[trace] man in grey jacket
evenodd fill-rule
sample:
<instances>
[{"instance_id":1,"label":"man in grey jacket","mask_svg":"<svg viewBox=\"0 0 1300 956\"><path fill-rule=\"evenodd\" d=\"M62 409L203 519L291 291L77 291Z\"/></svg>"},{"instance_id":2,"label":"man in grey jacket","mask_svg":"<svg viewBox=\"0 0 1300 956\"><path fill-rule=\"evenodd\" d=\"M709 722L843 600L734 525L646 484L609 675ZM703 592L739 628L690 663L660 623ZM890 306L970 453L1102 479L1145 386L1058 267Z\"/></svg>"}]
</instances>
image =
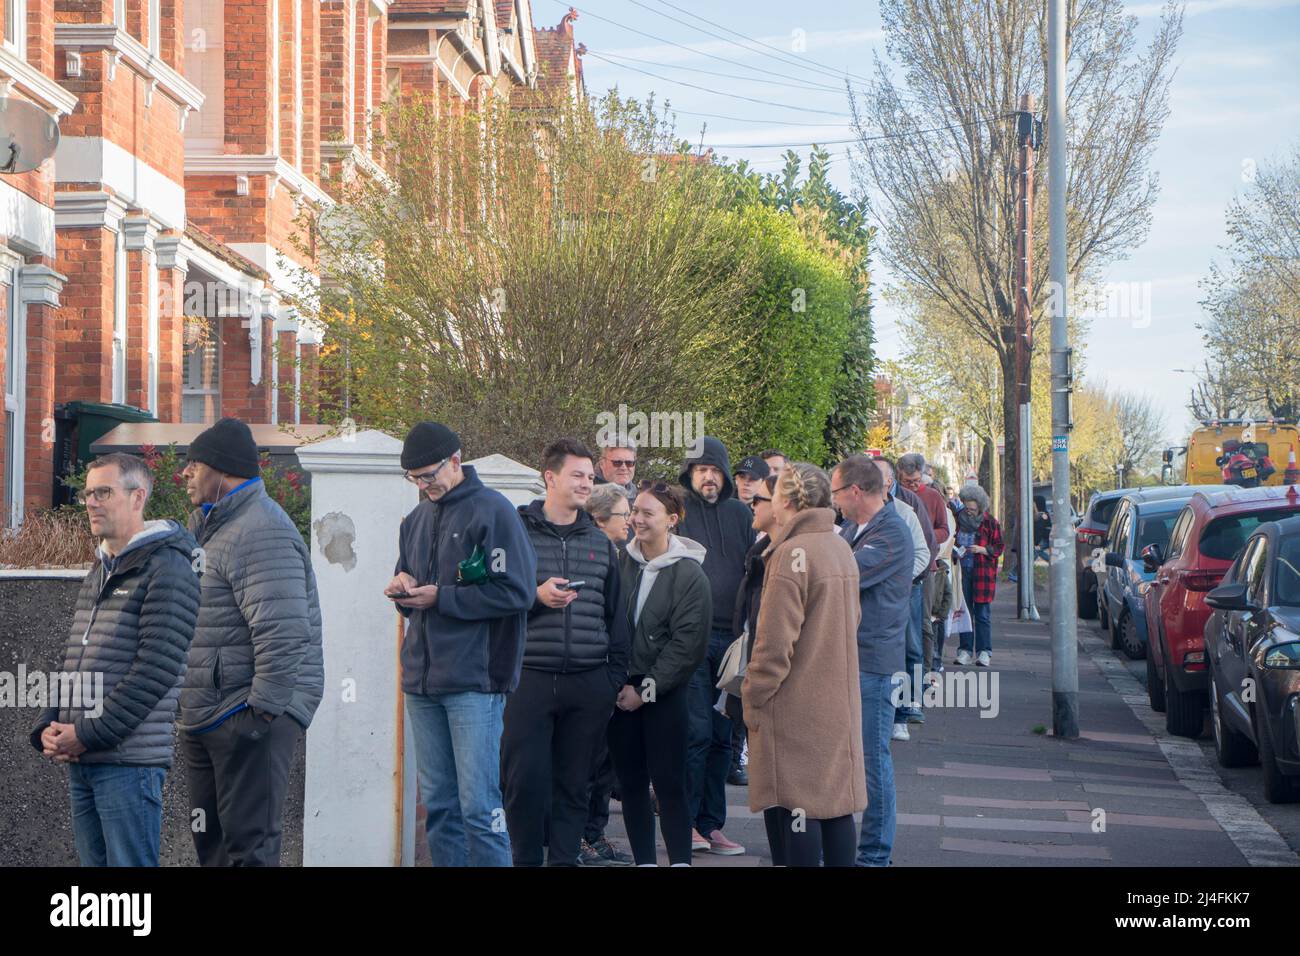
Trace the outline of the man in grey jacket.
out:
<instances>
[{"instance_id":1,"label":"man in grey jacket","mask_svg":"<svg viewBox=\"0 0 1300 956\"><path fill-rule=\"evenodd\" d=\"M31 732L31 744L51 760L68 764L74 841L82 866L158 866L164 781L172 762L174 720L186 654L193 636L199 601L199 584L191 564L195 543L191 535L174 521L144 521L144 509L152 489L152 474L143 461L123 453L97 459L88 470L84 493L92 534L100 539L95 563L80 588L63 664L63 678Z\"/></svg>"},{"instance_id":2,"label":"man in grey jacket","mask_svg":"<svg viewBox=\"0 0 1300 956\"><path fill-rule=\"evenodd\" d=\"M258 450L247 424L227 417L199 435L189 447L185 473L190 501L199 507L189 522L199 546L201 604L181 699L181 742L188 770L195 845L201 865L274 866L279 864L282 816L291 760L324 692L320 607L309 552L293 521L267 494L259 475Z\"/></svg>"}]
</instances>

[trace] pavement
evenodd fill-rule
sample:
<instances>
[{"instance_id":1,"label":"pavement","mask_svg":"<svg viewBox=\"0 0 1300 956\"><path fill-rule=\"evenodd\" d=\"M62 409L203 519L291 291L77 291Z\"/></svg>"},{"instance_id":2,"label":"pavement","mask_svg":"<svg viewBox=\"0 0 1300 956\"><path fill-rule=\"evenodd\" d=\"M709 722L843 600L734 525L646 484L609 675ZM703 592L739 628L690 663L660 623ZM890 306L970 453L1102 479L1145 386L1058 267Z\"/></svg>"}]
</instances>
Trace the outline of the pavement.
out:
<instances>
[{"instance_id":1,"label":"pavement","mask_svg":"<svg viewBox=\"0 0 1300 956\"><path fill-rule=\"evenodd\" d=\"M1163 717L1147 706L1142 662L1131 662L1112 650L1093 622L1079 621L1079 738L1057 738L1051 734L1051 651L1045 591L1037 592L1043 621L1016 621L1014 587L1002 583L993 610L993 655L990 669L954 665L955 638L945 645L946 675L974 672L985 693L970 695L960 707L955 683L944 706L927 707L924 725L910 725L911 741L893 743L899 823L893 857L894 866L1300 866L1300 806L1276 807L1263 803L1257 780L1250 782L1250 769L1220 772L1207 735L1197 742L1165 734ZM696 852L694 864L711 867L771 866L761 814L749 811L745 788L728 787L728 835L749 850L744 856L724 857ZM619 804L614 802L607 836L626 850Z\"/></svg>"}]
</instances>

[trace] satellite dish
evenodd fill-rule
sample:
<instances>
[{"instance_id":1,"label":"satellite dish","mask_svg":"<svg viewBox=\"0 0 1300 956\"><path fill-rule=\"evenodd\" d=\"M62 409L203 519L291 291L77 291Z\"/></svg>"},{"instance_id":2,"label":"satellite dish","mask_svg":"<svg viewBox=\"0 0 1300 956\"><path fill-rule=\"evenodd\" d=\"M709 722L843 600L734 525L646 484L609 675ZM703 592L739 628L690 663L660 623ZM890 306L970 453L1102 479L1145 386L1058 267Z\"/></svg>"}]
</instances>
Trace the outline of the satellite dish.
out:
<instances>
[{"instance_id":1,"label":"satellite dish","mask_svg":"<svg viewBox=\"0 0 1300 956\"><path fill-rule=\"evenodd\" d=\"M54 154L59 141L59 129L56 119L37 106L24 100L0 97L0 173L17 174L33 171Z\"/></svg>"}]
</instances>

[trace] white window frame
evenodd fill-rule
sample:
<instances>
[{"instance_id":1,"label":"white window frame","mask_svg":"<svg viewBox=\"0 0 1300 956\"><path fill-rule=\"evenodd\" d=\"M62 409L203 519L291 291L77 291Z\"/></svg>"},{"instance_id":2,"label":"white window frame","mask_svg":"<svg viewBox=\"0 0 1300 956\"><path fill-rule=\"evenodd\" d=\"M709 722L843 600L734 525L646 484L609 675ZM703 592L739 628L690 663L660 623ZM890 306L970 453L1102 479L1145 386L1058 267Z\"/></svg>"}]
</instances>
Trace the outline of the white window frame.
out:
<instances>
[{"instance_id":1,"label":"white window frame","mask_svg":"<svg viewBox=\"0 0 1300 956\"><path fill-rule=\"evenodd\" d=\"M220 407L223 354L221 327L221 317L209 316L204 320L213 326L213 344L215 348L215 359L214 384L211 388L196 387L185 384L186 372L192 355L182 347L182 359L183 365L181 377L182 405L181 417L184 422L185 396L215 396L217 400L216 415L220 418ZM195 424L209 424L205 422Z\"/></svg>"},{"instance_id":2,"label":"white window frame","mask_svg":"<svg viewBox=\"0 0 1300 956\"><path fill-rule=\"evenodd\" d=\"M20 524L24 513L26 383L26 310L20 293L21 271L16 267L12 272L12 279L5 293L8 331L6 346L7 355L13 355L13 374L5 377L3 401L5 415L13 415L13 427L5 429L6 453L3 498L6 505L5 524L14 529Z\"/></svg>"},{"instance_id":3,"label":"white window frame","mask_svg":"<svg viewBox=\"0 0 1300 956\"><path fill-rule=\"evenodd\" d=\"M126 0L113 0L113 24L124 28L126 21Z\"/></svg>"},{"instance_id":4,"label":"white window frame","mask_svg":"<svg viewBox=\"0 0 1300 956\"><path fill-rule=\"evenodd\" d=\"M115 235L113 288L114 292L114 305L111 380L111 402L125 404L127 384L127 340L128 336L127 265L125 230L119 227Z\"/></svg>"},{"instance_id":5,"label":"white window frame","mask_svg":"<svg viewBox=\"0 0 1300 956\"><path fill-rule=\"evenodd\" d=\"M148 317L147 325L148 333L148 381L147 398L148 408L156 417L158 413L159 343L160 334L159 321L159 286L155 252L151 246L144 249L144 256L148 277L147 301Z\"/></svg>"},{"instance_id":6,"label":"white window frame","mask_svg":"<svg viewBox=\"0 0 1300 956\"><path fill-rule=\"evenodd\" d=\"M161 47L160 38L161 11L160 6L160 0L148 0L147 17L147 26L148 40L147 47L150 53L156 56L160 54Z\"/></svg>"},{"instance_id":7,"label":"white window frame","mask_svg":"<svg viewBox=\"0 0 1300 956\"><path fill-rule=\"evenodd\" d=\"M302 170L304 161L303 150L304 101L303 88L303 48L304 44L303 25L303 0L293 0L294 34L294 163Z\"/></svg>"},{"instance_id":8,"label":"white window frame","mask_svg":"<svg viewBox=\"0 0 1300 956\"><path fill-rule=\"evenodd\" d=\"M20 58L25 60L27 56L27 0L7 0L5 8L5 16L3 42L4 47L12 51Z\"/></svg>"}]
</instances>

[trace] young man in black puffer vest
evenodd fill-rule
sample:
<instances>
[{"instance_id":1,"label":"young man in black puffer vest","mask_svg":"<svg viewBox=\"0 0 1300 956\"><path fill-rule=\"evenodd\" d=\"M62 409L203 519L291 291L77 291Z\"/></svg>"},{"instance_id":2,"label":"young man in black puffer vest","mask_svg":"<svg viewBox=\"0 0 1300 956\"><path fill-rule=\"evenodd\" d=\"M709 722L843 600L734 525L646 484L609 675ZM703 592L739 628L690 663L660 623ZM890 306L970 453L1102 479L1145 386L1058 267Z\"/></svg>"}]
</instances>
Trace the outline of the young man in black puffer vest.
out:
<instances>
[{"instance_id":1,"label":"young man in black puffer vest","mask_svg":"<svg viewBox=\"0 0 1300 956\"><path fill-rule=\"evenodd\" d=\"M590 776L619 692L626 678L630 643L625 613L620 613L619 576L616 547L582 508L595 484L593 453L577 440L559 439L544 449L542 467L547 496L518 509L537 556L537 599L528 617L528 631L518 689L507 699L501 745L502 775L506 819L515 866L541 866L544 842L548 848L548 865L576 866L588 811Z\"/></svg>"}]
</instances>

